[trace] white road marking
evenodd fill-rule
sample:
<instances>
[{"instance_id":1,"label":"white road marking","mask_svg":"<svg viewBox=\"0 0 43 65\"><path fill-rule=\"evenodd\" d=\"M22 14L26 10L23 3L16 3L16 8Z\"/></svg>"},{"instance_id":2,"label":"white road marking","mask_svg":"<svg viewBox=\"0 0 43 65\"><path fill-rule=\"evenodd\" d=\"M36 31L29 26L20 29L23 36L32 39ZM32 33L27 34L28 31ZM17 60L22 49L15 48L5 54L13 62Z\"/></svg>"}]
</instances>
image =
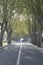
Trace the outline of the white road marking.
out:
<instances>
[{"instance_id":1,"label":"white road marking","mask_svg":"<svg viewBox=\"0 0 43 65\"><path fill-rule=\"evenodd\" d=\"M19 65L20 61L21 52L22 48L22 43L20 43L20 47L17 60L17 64L15 65Z\"/></svg>"}]
</instances>

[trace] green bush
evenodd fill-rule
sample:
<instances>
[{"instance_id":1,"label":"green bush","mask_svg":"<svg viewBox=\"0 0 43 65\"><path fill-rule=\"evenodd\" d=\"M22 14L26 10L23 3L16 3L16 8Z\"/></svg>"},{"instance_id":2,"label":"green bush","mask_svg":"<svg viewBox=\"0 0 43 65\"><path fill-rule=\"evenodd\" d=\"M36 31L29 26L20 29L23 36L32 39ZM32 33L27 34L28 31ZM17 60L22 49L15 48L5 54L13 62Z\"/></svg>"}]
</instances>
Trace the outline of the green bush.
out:
<instances>
[{"instance_id":1,"label":"green bush","mask_svg":"<svg viewBox=\"0 0 43 65\"><path fill-rule=\"evenodd\" d=\"M3 43L6 43L8 41L3 41Z\"/></svg>"}]
</instances>

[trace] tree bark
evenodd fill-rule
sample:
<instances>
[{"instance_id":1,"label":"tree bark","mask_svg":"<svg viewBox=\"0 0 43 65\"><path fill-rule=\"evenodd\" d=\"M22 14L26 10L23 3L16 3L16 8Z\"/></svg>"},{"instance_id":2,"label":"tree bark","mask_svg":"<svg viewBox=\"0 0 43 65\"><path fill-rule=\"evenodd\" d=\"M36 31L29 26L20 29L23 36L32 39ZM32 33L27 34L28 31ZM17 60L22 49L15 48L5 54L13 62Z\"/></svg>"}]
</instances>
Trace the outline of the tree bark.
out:
<instances>
[{"instance_id":1,"label":"tree bark","mask_svg":"<svg viewBox=\"0 0 43 65\"><path fill-rule=\"evenodd\" d=\"M41 47L42 45L42 28L40 24L39 32L37 36L37 41L38 47Z\"/></svg>"},{"instance_id":2,"label":"tree bark","mask_svg":"<svg viewBox=\"0 0 43 65\"><path fill-rule=\"evenodd\" d=\"M9 28L8 33L8 38L7 36L8 41L8 44L12 43L11 42L11 37L12 39L11 34L12 36L11 31Z\"/></svg>"},{"instance_id":3,"label":"tree bark","mask_svg":"<svg viewBox=\"0 0 43 65\"><path fill-rule=\"evenodd\" d=\"M36 45L37 45L37 37L36 33L37 29L36 28L36 20L34 14L33 16L33 20L32 31L32 43Z\"/></svg>"},{"instance_id":4,"label":"tree bark","mask_svg":"<svg viewBox=\"0 0 43 65\"><path fill-rule=\"evenodd\" d=\"M0 40L0 46L2 46L3 42L3 37L4 29L3 24L2 22L1 29Z\"/></svg>"}]
</instances>

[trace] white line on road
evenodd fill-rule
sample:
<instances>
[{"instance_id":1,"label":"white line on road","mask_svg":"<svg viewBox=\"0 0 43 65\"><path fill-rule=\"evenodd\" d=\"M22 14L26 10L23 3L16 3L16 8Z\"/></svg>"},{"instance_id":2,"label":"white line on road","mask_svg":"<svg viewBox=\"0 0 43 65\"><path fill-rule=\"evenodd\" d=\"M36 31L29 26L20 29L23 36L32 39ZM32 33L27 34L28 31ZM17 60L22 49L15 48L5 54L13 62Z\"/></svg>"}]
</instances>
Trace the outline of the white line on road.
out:
<instances>
[{"instance_id":1,"label":"white line on road","mask_svg":"<svg viewBox=\"0 0 43 65\"><path fill-rule=\"evenodd\" d=\"M15 65L19 65L20 61L21 52L22 48L22 43L20 43L20 47L17 60L17 64Z\"/></svg>"}]
</instances>

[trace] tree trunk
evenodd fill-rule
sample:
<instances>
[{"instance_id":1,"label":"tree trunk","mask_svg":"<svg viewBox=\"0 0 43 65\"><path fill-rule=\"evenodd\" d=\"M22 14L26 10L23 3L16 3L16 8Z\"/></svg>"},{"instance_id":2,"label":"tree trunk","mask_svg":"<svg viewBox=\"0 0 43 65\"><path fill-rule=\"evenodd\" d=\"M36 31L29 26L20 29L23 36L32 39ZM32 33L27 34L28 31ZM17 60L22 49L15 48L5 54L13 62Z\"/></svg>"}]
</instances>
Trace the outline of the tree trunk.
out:
<instances>
[{"instance_id":1,"label":"tree trunk","mask_svg":"<svg viewBox=\"0 0 43 65\"><path fill-rule=\"evenodd\" d=\"M1 34L0 37L0 46L2 46L3 34Z\"/></svg>"},{"instance_id":2,"label":"tree trunk","mask_svg":"<svg viewBox=\"0 0 43 65\"><path fill-rule=\"evenodd\" d=\"M36 30L36 20L34 14L33 16L33 20L32 31L32 43L36 45L37 45L37 41Z\"/></svg>"},{"instance_id":3,"label":"tree trunk","mask_svg":"<svg viewBox=\"0 0 43 65\"><path fill-rule=\"evenodd\" d=\"M12 43L11 42L11 34L12 36L11 31L9 28L8 33L8 44Z\"/></svg>"},{"instance_id":4,"label":"tree trunk","mask_svg":"<svg viewBox=\"0 0 43 65\"><path fill-rule=\"evenodd\" d=\"M0 46L2 46L3 40L3 35L4 31L3 24L2 22L1 28L0 39Z\"/></svg>"},{"instance_id":5,"label":"tree trunk","mask_svg":"<svg viewBox=\"0 0 43 65\"><path fill-rule=\"evenodd\" d=\"M40 24L40 27L39 32L37 36L37 41L38 47L41 47L42 45L42 29Z\"/></svg>"}]
</instances>

